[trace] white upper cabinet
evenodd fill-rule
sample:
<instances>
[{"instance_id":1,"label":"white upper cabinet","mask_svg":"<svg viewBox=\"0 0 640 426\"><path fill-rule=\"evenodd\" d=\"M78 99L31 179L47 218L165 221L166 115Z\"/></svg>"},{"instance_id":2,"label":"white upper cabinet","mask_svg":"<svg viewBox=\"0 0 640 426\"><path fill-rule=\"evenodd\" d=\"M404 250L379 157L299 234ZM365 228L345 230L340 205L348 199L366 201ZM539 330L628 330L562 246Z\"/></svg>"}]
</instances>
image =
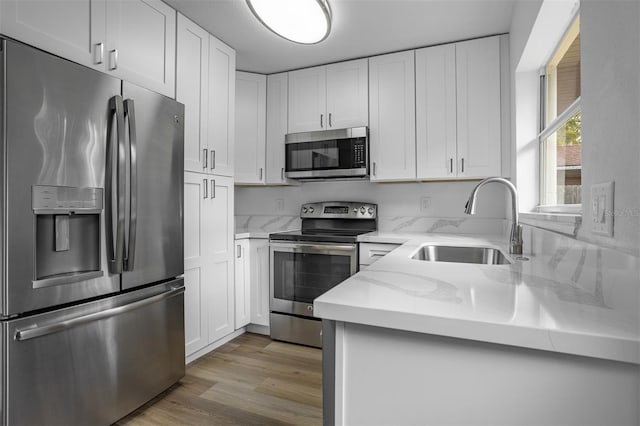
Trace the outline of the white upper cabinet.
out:
<instances>
[{"instance_id":1,"label":"white upper cabinet","mask_svg":"<svg viewBox=\"0 0 640 426\"><path fill-rule=\"evenodd\" d=\"M369 61L370 74L369 87L370 145L371 181L414 180L416 175L415 90L414 57L414 51L409 51L373 57Z\"/></svg>"},{"instance_id":2,"label":"white upper cabinet","mask_svg":"<svg viewBox=\"0 0 640 426\"><path fill-rule=\"evenodd\" d=\"M207 164L204 157L208 155L208 148L207 139L208 135L207 124L208 63L209 45L209 34L203 29L182 15L178 13L177 28L176 99L185 105L184 165L185 171L204 172Z\"/></svg>"},{"instance_id":3,"label":"white upper cabinet","mask_svg":"<svg viewBox=\"0 0 640 426\"><path fill-rule=\"evenodd\" d=\"M129 0L125 1L107 0L107 15L106 49L105 58L108 70L118 77L140 85L157 92L173 98L175 94L175 72L176 14L175 10L159 0Z\"/></svg>"},{"instance_id":4,"label":"white upper cabinet","mask_svg":"<svg viewBox=\"0 0 640 426\"><path fill-rule=\"evenodd\" d=\"M288 91L288 132L290 133L364 126L368 124L367 104L368 100L367 85L368 59L361 59L289 72Z\"/></svg>"},{"instance_id":5,"label":"white upper cabinet","mask_svg":"<svg viewBox=\"0 0 640 426\"><path fill-rule=\"evenodd\" d=\"M235 119L236 123L235 136L235 182L239 184L265 184L265 137L266 131L265 127L266 113L266 75L242 72L236 72L236 82Z\"/></svg>"},{"instance_id":6,"label":"white upper cabinet","mask_svg":"<svg viewBox=\"0 0 640 426\"><path fill-rule=\"evenodd\" d=\"M78 63L97 69L104 70L104 63L101 59L106 53L105 41L106 25L105 19L106 13L106 0L65 1L61 2L46 1L2 0L0 4L0 33Z\"/></svg>"},{"instance_id":7,"label":"white upper cabinet","mask_svg":"<svg viewBox=\"0 0 640 426\"><path fill-rule=\"evenodd\" d=\"M233 152L235 105L235 51L209 34L203 29L182 15L178 14L177 34L176 99L185 105L185 171L189 171L226 176L233 176Z\"/></svg>"},{"instance_id":8,"label":"white upper cabinet","mask_svg":"<svg viewBox=\"0 0 640 426\"><path fill-rule=\"evenodd\" d=\"M160 0L138 0L120 1L116 0L36 1L4 0L0 2L0 30L3 34L81 64L113 75L170 97L175 96L175 64L176 12Z\"/></svg>"},{"instance_id":9,"label":"white upper cabinet","mask_svg":"<svg viewBox=\"0 0 640 426\"><path fill-rule=\"evenodd\" d=\"M416 104L417 126L417 179L464 178L479 178L501 174L500 43L499 36L416 50Z\"/></svg>"},{"instance_id":10,"label":"white upper cabinet","mask_svg":"<svg viewBox=\"0 0 640 426\"><path fill-rule=\"evenodd\" d=\"M209 48L208 121L208 137L209 157L208 166L212 174L227 176L233 176L234 170L234 160L235 102L235 51L231 48L214 37L210 35Z\"/></svg>"},{"instance_id":11,"label":"white upper cabinet","mask_svg":"<svg viewBox=\"0 0 640 426\"><path fill-rule=\"evenodd\" d=\"M419 179L457 177L457 127L456 96L456 52L455 45L450 44L416 50L416 103L417 175Z\"/></svg>"},{"instance_id":12,"label":"white upper cabinet","mask_svg":"<svg viewBox=\"0 0 640 426\"><path fill-rule=\"evenodd\" d=\"M501 131L500 36L462 42L456 44L457 109L458 135L458 176L469 178L479 178L501 174Z\"/></svg>"},{"instance_id":13,"label":"white upper cabinet","mask_svg":"<svg viewBox=\"0 0 640 426\"><path fill-rule=\"evenodd\" d=\"M288 179L284 178L285 166L285 152L284 148L285 136L287 132L288 78L288 73L281 73L267 76L266 136L266 183L283 185L288 183Z\"/></svg>"},{"instance_id":14,"label":"white upper cabinet","mask_svg":"<svg viewBox=\"0 0 640 426\"><path fill-rule=\"evenodd\" d=\"M326 112L327 124L326 128L335 129L368 126L368 58L357 60L337 63L326 66Z\"/></svg>"},{"instance_id":15,"label":"white upper cabinet","mask_svg":"<svg viewBox=\"0 0 640 426\"><path fill-rule=\"evenodd\" d=\"M289 133L321 130L325 128L326 124L326 79L325 66L289 72L289 78L288 109L289 113L288 128Z\"/></svg>"}]
</instances>

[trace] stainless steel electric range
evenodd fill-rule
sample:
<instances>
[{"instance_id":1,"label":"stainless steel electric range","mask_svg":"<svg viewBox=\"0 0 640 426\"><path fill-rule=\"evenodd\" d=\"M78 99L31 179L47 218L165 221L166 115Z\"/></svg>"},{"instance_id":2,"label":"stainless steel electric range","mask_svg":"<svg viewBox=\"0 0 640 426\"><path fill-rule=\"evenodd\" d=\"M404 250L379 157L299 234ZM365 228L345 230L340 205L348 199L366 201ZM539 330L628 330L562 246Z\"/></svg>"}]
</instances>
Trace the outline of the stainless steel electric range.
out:
<instances>
[{"instance_id":1,"label":"stainless steel electric range","mask_svg":"<svg viewBox=\"0 0 640 426\"><path fill-rule=\"evenodd\" d=\"M302 230L270 234L270 332L273 339L313 346L321 348L321 321L313 316L313 300L358 271L358 250L357 239L358 235L377 230L377 205L363 202L316 202L302 205L301 210Z\"/></svg>"}]
</instances>

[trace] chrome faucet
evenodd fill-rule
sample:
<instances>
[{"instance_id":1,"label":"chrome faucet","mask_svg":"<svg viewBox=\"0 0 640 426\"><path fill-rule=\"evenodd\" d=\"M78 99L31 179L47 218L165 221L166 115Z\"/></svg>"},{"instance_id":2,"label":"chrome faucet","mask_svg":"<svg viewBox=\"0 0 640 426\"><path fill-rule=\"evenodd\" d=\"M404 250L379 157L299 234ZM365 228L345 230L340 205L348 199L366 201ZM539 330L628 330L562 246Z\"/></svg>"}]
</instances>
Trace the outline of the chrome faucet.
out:
<instances>
[{"instance_id":1,"label":"chrome faucet","mask_svg":"<svg viewBox=\"0 0 640 426\"><path fill-rule=\"evenodd\" d=\"M500 177L489 177L478 183L474 189L473 189L465 206L465 213L471 215L475 214L475 207L477 192L485 184L493 182L502 183L508 188L511 195L512 213L512 218L513 222L510 234L510 248L509 252L512 254L522 254L523 247L522 232L522 227L519 223L518 214L518 199L516 187L507 179Z\"/></svg>"}]
</instances>

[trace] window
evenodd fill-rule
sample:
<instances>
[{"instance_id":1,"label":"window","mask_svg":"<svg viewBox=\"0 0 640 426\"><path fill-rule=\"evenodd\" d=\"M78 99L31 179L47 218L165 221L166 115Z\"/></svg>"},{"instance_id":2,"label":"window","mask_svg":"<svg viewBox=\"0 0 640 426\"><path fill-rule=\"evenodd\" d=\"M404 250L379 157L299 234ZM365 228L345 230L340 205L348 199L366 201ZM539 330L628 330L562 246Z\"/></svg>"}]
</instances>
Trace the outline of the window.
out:
<instances>
[{"instance_id":1,"label":"window","mask_svg":"<svg viewBox=\"0 0 640 426\"><path fill-rule=\"evenodd\" d=\"M540 120L541 125L539 137L540 147L540 211L548 212L577 213L581 212L581 174L582 170L581 155L580 64L580 42L579 17L576 17L547 64L541 79Z\"/></svg>"}]
</instances>

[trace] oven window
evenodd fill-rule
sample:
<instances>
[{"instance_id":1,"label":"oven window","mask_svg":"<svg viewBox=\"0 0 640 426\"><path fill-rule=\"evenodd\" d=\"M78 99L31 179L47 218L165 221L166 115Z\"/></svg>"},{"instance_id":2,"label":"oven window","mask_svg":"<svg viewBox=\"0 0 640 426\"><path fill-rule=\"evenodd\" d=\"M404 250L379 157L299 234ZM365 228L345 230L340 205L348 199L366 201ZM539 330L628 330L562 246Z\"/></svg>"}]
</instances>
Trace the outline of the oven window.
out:
<instances>
[{"instance_id":1,"label":"oven window","mask_svg":"<svg viewBox=\"0 0 640 426\"><path fill-rule=\"evenodd\" d=\"M321 295L350 276L351 272L351 256L338 255L282 252L274 251L274 298L305 303L312 303L315 298Z\"/></svg>"},{"instance_id":2,"label":"oven window","mask_svg":"<svg viewBox=\"0 0 640 426\"><path fill-rule=\"evenodd\" d=\"M334 169L339 167L340 159L338 141L334 140L323 141L293 144L287 146L287 151L289 170L296 171L316 170L327 169Z\"/></svg>"}]
</instances>

